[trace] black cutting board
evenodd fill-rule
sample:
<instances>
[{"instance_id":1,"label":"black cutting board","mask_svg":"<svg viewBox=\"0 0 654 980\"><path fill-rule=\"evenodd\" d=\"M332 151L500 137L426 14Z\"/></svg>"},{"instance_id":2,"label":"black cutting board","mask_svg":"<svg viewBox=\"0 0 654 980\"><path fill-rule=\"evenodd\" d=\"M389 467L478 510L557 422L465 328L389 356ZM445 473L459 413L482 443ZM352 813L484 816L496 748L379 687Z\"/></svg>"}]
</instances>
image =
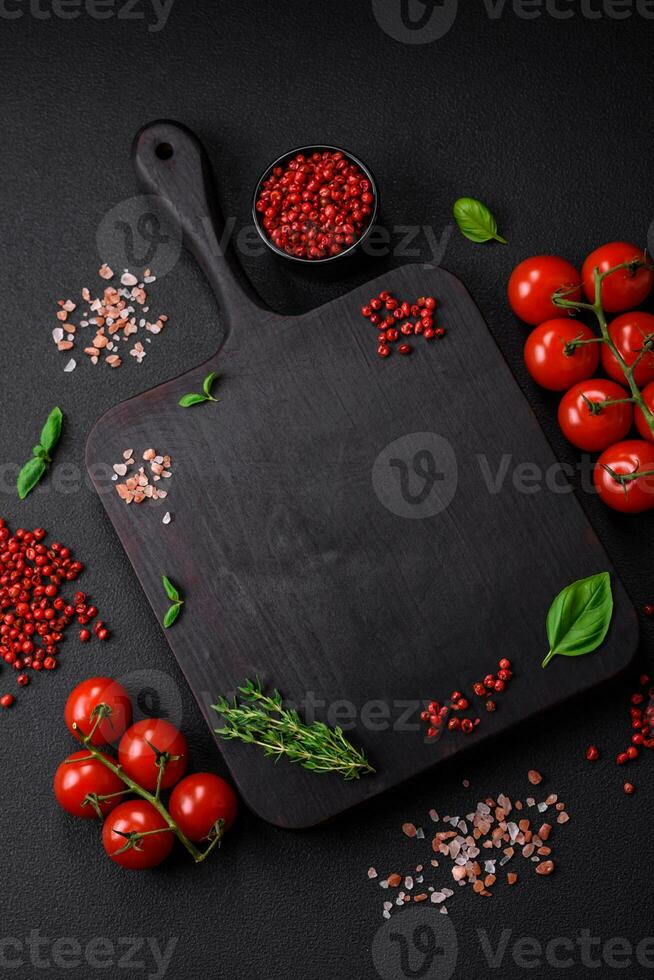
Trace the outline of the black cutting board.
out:
<instances>
[{"instance_id":1,"label":"black cutting board","mask_svg":"<svg viewBox=\"0 0 654 980\"><path fill-rule=\"evenodd\" d=\"M212 729L221 722L210 707L218 695L255 676L319 718L345 722L349 739L366 750L377 772L354 783L266 759L255 747L219 742L248 806L268 821L293 829L317 824L464 749L616 674L631 661L637 642L636 615L581 507L557 471L554 455L463 283L443 269L409 264L301 317L278 316L252 302L218 248L209 169L201 146L188 129L161 121L143 129L135 143L135 163L142 186L174 210L216 293L226 337L216 356L197 369L115 407L99 421L88 439L87 460L102 500L159 619L168 605L161 583L162 571L176 581L187 599L184 614L166 636ZM543 624L551 601L566 583L605 569L611 570L616 605L611 631L600 652L577 659L556 658L545 671L539 665L548 648ZM431 293L439 300L438 321L448 332L440 343L416 339L412 356L381 359L360 307L383 288L409 300ZM515 678L491 715L476 698L482 723L472 737L449 732L435 742L426 742L416 705L425 698L445 699L455 688L468 690L506 655L515 664ZM98 474L97 464L117 462L126 447L140 453L151 445L172 457L174 474L165 503L125 504ZM183 393L200 389L204 375L217 370L220 402L183 410L176 404ZM161 525L166 509L173 515L170 525Z\"/></svg>"}]
</instances>

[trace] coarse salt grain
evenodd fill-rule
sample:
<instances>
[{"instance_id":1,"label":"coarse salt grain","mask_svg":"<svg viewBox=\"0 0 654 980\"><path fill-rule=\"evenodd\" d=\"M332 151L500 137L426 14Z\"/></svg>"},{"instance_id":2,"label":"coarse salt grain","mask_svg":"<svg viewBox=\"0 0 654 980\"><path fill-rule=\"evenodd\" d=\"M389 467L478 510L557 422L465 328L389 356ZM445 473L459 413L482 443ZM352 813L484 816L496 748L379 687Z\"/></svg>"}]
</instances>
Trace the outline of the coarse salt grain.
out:
<instances>
[{"instance_id":1,"label":"coarse salt grain","mask_svg":"<svg viewBox=\"0 0 654 980\"><path fill-rule=\"evenodd\" d=\"M102 356L102 348L107 352L113 352L117 349L104 334L105 326L110 336L123 342L139 331L132 300L146 311L147 293L135 275L126 269L121 280L128 288L117 289L113 286L106 286L102 297L92 298L88 287L82 288L82 298L98 316L80 320L79 327L85 327L91 324L99 330L92 345L85 346L84 352L95 365ZM67 321L69 314L78 309L72 300L59 300L56 316L62 323L66 323L66 328L58 328L53 338L60 351L70 350L74 346L76 325ZM147 355L142 343L137 342L129 353L139 365ZM116 353L104 358L110 367L116 369L124 362ZM100 278L110 280L115 273L105 262L99 271ZM169 319L164 313L158 317L153 332L160 332ZM88 310L82 315L88 318ZM152 282L156 277L149 277Z\"/></svg>"},{"instance_id":2,"label":"coarse salt grain","mask_svg":"<svg viewBox=\"0 0 654 980\"><path fill-rule=\"evenodd\" d=\"M496 801L490 798L477 804L476 810L466 816L471 831L459 817L444 816L443 822L462 831L437 831L431 842L432 851L448 856L451 862L450 873L459 888L469 888L481 897L490 897L497 882L497 867L503 867L510 861L521 856L540 877L553 874L555 865L551 857L551 847L544 844L552 831L552 824L542 824L537 832L529 819L523 818L516 822L505 819L511 809L522 810L523 803L517 800L513 803L503 794L499 794ZM423 884L424 875L402 877L398 872L388 876L387 886L394 887L404 886L395 903L398 908L410 902L421 902L428 899L443 912L445 898L453 895L453 890L426 883L426 889L412 898L411 893L415 884ZM481 847L501 850L503 854L477 862ZM564 825L569 818L563 804L557 802L557 823ZM405 823L402 828L406 836L418 836L416 824ZM511 886L518 881L518 874L510 871L503 880ZM431 868L438 868L438 861L431 859ZM430 814L435 823L438 817L433 809ZM416 874L422 871L423 865L416 865ZM556 795L552 793L548 800L558 801Z\"/></svg>"}]
</instances>

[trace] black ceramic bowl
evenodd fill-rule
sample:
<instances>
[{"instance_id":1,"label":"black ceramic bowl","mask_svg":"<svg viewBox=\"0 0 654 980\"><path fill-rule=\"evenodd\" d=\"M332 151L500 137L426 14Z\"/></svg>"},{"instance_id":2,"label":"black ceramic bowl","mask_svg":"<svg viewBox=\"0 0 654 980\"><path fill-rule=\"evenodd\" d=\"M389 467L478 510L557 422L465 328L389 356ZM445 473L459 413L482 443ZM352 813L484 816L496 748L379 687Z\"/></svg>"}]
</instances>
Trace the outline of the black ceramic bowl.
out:
<instances>
[{"instance_id":1,"label":"black ceramic bowl","mask_svg":"<svg viewBox=\"0 0 654 980\"><path fill-rule=\"evenodd\" d=\"M272 162L262 174L255 187L252 204L252 212L254 224L262 240L272 252L288 260L307 266L318 266L336 262L351 255L358 250L369 235L374 225L378 213L379 197L377 183L371 171L358 157L341 147L329 145L310 145L295 148L285 153ZM295 256L278 247L271 239L260 221L260 215L256 208L256 203L263 184L271 175L276 167L286 168L289 162L300 152L309 157L313 152L340 151L347 160L355 164L370 182L370 191L374 197L368 223L359 238L351 245L336 255L313 259Z\"/></svg>"}]
</instances>

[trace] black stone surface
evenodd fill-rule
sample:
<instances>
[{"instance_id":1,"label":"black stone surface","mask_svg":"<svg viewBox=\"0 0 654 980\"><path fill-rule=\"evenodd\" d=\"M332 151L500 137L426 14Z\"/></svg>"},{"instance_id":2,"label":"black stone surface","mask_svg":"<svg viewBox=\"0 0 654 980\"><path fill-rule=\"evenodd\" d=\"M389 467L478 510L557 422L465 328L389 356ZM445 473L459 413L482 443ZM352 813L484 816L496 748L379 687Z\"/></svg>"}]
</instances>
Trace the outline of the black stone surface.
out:
<instances>
[{"instance_id":1,"label":"black stone surface","mask_svg":"<svg viewBox=\"0 0 654 980\"><path fill-rule=\"evenodd\" d=\"M140 368L130 363L114 373L82 364L68 376L50 338L55 300L96 284L98 228L110 210L136 193L129 157L130 140L142 124L159 116L178 118L198 132L211 154L224 212L247 225L252 184L267 162L291 146L317 141L346 145L370 165L380 183L386 227L419 226L440 241L457 195L473 194L492 206L510 245L477 247L453 233L442 263L467 283L561 460L575 468L579 458L556 431L555 399L535 389L521 363L525 330L508 311L503 288L513 265L526 255L549 250L579 262L596 244L619 238L644 244L654 211L651 175L652 24L645 4L564 4L571 19L520 16L510 4L490 18L491 4L462 4L450 31L432 43L406 44L384 32L371 3L175 3L163 29L151 32L152 8L104 6L105 21L72 4L52 8L7 1L0 14L0 69L3 75L0 224L3 257L0 314L3 396L0 430L3 463L20 463L54 402L66 408L67 426L58 457L75 468L18 504L7 467L2 472L2 512L12 526L41 524L73 547L89 567L80 583L97 597L114 635L107 646L68 643L59 672L35 681L3 721L1 974L23 978L158 975L148 938L175 943L165 976L176 978L378 977L371 951L384 896L365 871L408 870L431 855L400 834L404 819L426 822L428 809L461 814L488 794L528 795L527 770L536 766L569 807L573 819L556 836L557 872L552 878L527 880L484 901L463 890L448 903L460 950L453 976L648 977L653 970L613 944L616 961L632 961L620 971L593 945L594 970L577 941L584 929L605 944L622 936L635 948L652 929L651 757L628 771L638 793L627 799L612 758L628 739L626 702L634 684L630 677L531 723L326 828L301 835L275 830L244 813L216 860L194 869L181 852L156 872L139 876L116 869L101 852L96 825L77 825L54 807L51 774L72 745L60 717L67 692L91 673L106 673L155 690L189 735L195 768L222 767L204 723L94 492L84 483L83 450L89 427L111 405L194 366L213 353L220 330L210 289L186 254L156 286L156 305L172 317ZM652 599L652 516L628 520L609 513L582 490L579 496L637 607ZM243 257L243 265L262 298L279 312L308 310L372 275L368 266L340 281L298 271L264 254ZM571 966L520 966L510 950L526 936L544 946L562 936L574 945ZM413 244L419 255L392 254L372 264L374 274L411 259L433 257L423 230ZM495 949L507 929L511 933L502 965L492 968L479 929ZM640 665L651 665L652 623L643 622ZM602 761L591 768L583 759L590 741L602 748ZM96 955L105 969L88 964L88 943L97 936ZM128 961L126 936L141 946ZM4 669L2 687L14 691L14 678ZM27 948L34 929L45 943ZM422 976L447 977L445 967Z\"/></svg>"}]
</instances>

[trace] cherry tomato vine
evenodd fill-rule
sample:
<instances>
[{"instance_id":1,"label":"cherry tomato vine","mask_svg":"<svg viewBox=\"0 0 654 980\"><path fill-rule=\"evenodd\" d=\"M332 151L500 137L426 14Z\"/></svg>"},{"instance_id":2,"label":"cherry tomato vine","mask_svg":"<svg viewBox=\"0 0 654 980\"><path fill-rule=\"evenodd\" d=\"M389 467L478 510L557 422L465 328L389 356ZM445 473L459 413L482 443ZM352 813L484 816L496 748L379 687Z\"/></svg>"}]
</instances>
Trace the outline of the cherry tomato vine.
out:
<instances>
[{"instance_id":1,"label":"cherry tomato vine","mask_svg":"<svg viewBox=\"0 0 654 980\"><path fill-rule=\"evenodd\" d=\"M654 315L637 309L654 288L654 267L644 251L626 242L611 242L596 249L587 257L580 275L568 261L553 255L532 256L515 267L508 284L508 300L515 314L529 324L537 324L525 343L524 357L527 369L536 382L549 390L565 392L557 411L561 430L572 444L585 451L602 453L594 468L594 484L602 502L618 511L633 513L654 509ZM600 330L595 331L580 320L568 319L579 314L592 314ZM629 431L634 423L642 439L629 438ZM600 362L609 379L594 376ZM606 313L622 314L609 322Z\"/></svg>"},{"instance_id":2,"label":"cherry tomato vine","mask_svg":"<svg viewBox=\"0 0 654 980\"><path fill-rule=\"evenodd\" d=\"M124 795L130 793L140 797L151 805L164 820L166 827L159 830L147 831L133 831L120 834L126 838L122 850L138 849L141 840L147 835L165 832L173 833L197 863L203 862L221 841L224 829L224 821L218 821L215 834L206 848L201 850L188 838L173 819L160 798L161 785L153 792L148 791L126 774L122 766L100 751L92 742L93 736L103 717L107 717L106 712L97 712L90 731L84 735L76 721L72 727L91 756L121 780L125 785ZM168 763L165 753L158 753L157 756L162 780ZM109 798L103 795L89 794L89 805L99 805ZM99 705L103 708L111 712L107 705Z\"/></svg>"},{"instance_id":3,"label":"cherry tomato vine","mask_svg":"<svg viewBox=\"0 0 654 980\"><path fill-rule=\"evenodd\" d=\"M572 349L584 344L597 342L606 344L620 367L631 393L630 401L638 406L642 412L654 438L654 414L644 398L635 378L636 371L643 358L654 351L654 331L643 338L642 347L631 364L628 363L612 337L602 302L602 284L606 278L623 269L633 276L640 269L654 270L653 266L641 259L624 262L601 273L597 267L594 271L595 293L594 302L583 302L568 298L570 289L559 290L553 294L552 300L555 305L563 309L576 311L587 310L596 317L601 336L593 339L572 340L568 346Z\"/></svg>"},{"instance_id":4,"label":"cherry tomato vine","mask_svg":"<svg viewBox=\"0 0 654 980\"><path fill-rule=\"evenodd\" d=\"M64 760L55 774L54 791L58 802L68 813L83 817L93 814L104 820L102 836L105 852L119 865L134 869L153 867L168 857L175 836L197 864L203 862L220 843L236 816L237 798L230 786L213 773L197 773L183 778L187 764L187 743L180 731L164 719L148 719L132 724L131 702L124 688L110 678L96 677L81 683L70 695L65 710L66 725L83 748ZM118 760L99 747L119 740ZM174 787L168 808L161 799L162 791Z\"/></svg>"},{"instance_id":5,"label":"cherry tomato vine","mask_svg":"<svg viewBox=\"0 0 654 980\"><path fill-rule=\"evenodd\" d=\"M637 406L654 439L654 413L643 395L636 379L637 370L643 360L654 351L654 332L644 335L640 349L630 364L615 341L608 323L602 301L603 284L608 277L624 270L631 277L636 277L640 269L652 271L654 267L642 259L631 259L603 271L596 267L593 271L594 295L592 303L570 298L570 288L560 289L553 294L552 301L559 308L577 312L585 310L595 315L601 335L593 340L582 339L570 341L569 346L573 348L579 345L596 342L605 344L621 371L632 396L625 399L607 399L597 404L592 412L597 413L612 405L630 403ZM620 472L606 461L600 461L599 465L615 483L619 484L627 497L629 485L640 479L654 476L654 469L641 469L636 457L634 468L626 472ZM602 483L601 473L597 482ZM587 295L591 290L586 288Z\"/></svg>"}]
</instances>

